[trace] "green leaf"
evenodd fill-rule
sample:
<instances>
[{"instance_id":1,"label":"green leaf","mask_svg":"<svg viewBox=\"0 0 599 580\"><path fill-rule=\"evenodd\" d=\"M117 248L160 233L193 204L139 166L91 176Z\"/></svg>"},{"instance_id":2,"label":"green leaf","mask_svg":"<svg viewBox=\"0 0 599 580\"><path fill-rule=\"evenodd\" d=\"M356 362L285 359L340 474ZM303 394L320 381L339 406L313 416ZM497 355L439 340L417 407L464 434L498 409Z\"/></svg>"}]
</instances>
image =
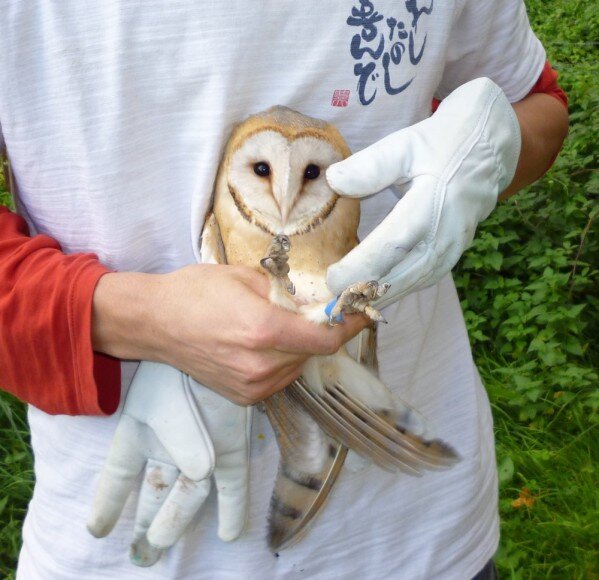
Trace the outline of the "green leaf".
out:
<instances>
[{"instance_id":1,"label":"green leaf","mask_svg":"<svg viewBox=\"0 0 599 580\"><path fill-rule=\"evenodd\" d=\"M499 271L502 265L503 257L500 252L495 251L488 253L485 257L485 262L491 266L494 270Z\"/></svg>"}]
</instances>

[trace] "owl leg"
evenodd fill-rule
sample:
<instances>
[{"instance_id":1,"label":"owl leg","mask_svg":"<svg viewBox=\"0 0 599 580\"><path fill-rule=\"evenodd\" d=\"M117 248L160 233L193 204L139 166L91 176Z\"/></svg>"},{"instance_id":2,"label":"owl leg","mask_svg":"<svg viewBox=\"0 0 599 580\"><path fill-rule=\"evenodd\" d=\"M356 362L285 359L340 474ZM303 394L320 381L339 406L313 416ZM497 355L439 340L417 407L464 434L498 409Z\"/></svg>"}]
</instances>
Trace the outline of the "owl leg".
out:
<instances>
[{"instance_id":1,"label":"owl leg","mask_svg":"<svg viewBox=\"0 0 599 580\"><path fill-rule=\"evenodd\" d=\"M273 276L281 282L289 294L295 295L295 286L288 276L290 269L288 262L289 258L288 254L291 244L288 236L284 235L275 235L267 251L267 256L260 261L262 267Z\"/></svg>"},{"instance_id":2,"label":"owl leg","mask_svg":"<svg viewBox=\"0 0 599 580\"><path fill-rule=\"evenodd\" d=\"M359 312L363 313L372 320L378 322L387 322L380 312L370 305L371 301L384 295L390 287L389 283L379 284L375 281L369 281L367 282L360 282L353 284L343 291L337 300L329 315L329 323L333 325L342 319L342 313L352 313Z\"/></svg>"}]
</instances>

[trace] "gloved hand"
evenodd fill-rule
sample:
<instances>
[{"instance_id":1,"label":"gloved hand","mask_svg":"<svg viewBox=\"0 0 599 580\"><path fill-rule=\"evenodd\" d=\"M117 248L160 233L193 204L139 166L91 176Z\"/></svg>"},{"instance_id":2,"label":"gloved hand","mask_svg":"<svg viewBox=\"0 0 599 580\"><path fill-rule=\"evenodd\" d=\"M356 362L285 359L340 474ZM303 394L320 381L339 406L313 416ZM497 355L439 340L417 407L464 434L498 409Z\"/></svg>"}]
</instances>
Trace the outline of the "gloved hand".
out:
<instances>
[{"instance_id":1,"label":"gloved hand","mask_svg":"<svg viewBox=\"0 0 599 580\"><path fill-rule=\"evenodd\" d=\"M371 279L392 284L389 291L373 305L379 309L411 292L435 283L451 270L472 241L478 223L487 217L496 205L498 196L512 181L519 158L521 142L519 125L515 112L500 88L489 79L479 78L461 86L444 99L435 113L428 119L387 136L371 146L328 168L326 176L330 186L342 196L362 197L378 192L391 185L401 186L406 193L386 218L359 245L340 261L328 268L327 281L329 288L337 295L354 282Z\"/></svg>"},{"instance_id":2,"label":"gloved hand","mask_svg":"<svg viewBox=\"0 0 599 580\"><path fill-rule=\"evenodd\" d=\"M95 537L104 537L112 530L139 475L145 466L145 473L138 501L133 542L130 554L133 564L150 567L158 560L163 552L177 541L208 495L213 474L218 492L219 537L225 541L235 540L241 533L246 522L247 508L249 433L251 422L251 408L238 406L194 381L189 376L170 366L152 362L142 362L133 379L98 487L87 526Z\"/></svg>"}]
</instances>

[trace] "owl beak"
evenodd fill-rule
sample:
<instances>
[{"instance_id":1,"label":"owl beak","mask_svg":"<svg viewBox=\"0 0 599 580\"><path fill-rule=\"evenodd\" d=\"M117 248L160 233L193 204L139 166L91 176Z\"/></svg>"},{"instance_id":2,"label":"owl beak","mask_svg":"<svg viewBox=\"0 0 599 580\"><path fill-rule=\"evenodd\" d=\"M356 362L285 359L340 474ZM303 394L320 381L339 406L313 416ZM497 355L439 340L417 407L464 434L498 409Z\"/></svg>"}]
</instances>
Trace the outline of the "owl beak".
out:
<instances>
[{"instance_id":1,"label":"owl beak","mask_svg":"<svg viewBox=\"0 0 599 580\"><path fill-rule=\"evenodd\" d=\"M295 181L288 166L286 169L279 176L275 175L273 182L273 195L279 207L281 218L281 224L283 228L286 224L290 213L295 203L298 189L295 185Z\"/></svg>"},{"instance_id":2,"label":"owl beak","mask_svg":"<svg viewBox=\"0 0 599 580\"><path fill-rule=\"evenodd\" d=\"M286 205L282 205L284 206L280 206L281 216L281 220L283 227L287 222L287 221L291 208Z\"/></svg>"}]
</instances>

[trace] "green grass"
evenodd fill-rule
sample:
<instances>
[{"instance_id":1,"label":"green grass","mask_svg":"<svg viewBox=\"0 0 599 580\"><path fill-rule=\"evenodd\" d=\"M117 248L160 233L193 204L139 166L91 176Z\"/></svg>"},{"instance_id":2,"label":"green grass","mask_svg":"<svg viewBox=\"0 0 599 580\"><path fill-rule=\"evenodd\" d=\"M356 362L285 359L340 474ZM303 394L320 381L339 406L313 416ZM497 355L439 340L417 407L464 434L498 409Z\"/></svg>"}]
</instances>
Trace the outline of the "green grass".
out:
<instances>
[{"instance_id":1,"label":"green grass","mask_svg":"<svg viewBox=\"0 0 599 580\"><path fill-rule=\"evenodd\" d=\"M496 560L502 578L527 579L553 578L557 579L599 579L597 541L599 534L599 499L595 467L597 463L599 451L596 420L584 413L574 400L567 408L549 400L551 421L541 427L527 422L523 423L514 418L513 393L509 390L497 369L502 367L496 359L480 357L479 367L492 402L495 426L500 484L500 509L502 525L501 545ZM514 503L523 491L532 501L530 505Z\"/></svg>"},{"instance_id":2,"label":"green grass","mask_svg":"<svg viewBox=\"0 0 599 580\"><path fill-rule=\"evenodd\" d=\"M490 394L495 421L498 465L500 474L501 546L496 558L502 578L599 580L598 482L596 472L599 437L597 429L599 351L596 338L599 334L599 177L596 142L599 89L598 12L594 3L586 0L527 0L531 24L547 48L549 58L560 73L560 82L569 94L572 126L563 152L546 178L499 206L481 227L474 244L459 265L455 276L480 373ZM20 526L32 488L32 470L23 405L0 392L0 577L12 578L20 543ZM4 184L0 176L0 202L7 202ZM527 502L514 505L522 493Z\"/></svg>"},{"instance_id":3,"label":"green grass","mask_svg":"<svg viewBox=\"0 0 599 580\"><path fill-rule=\"evenodd\" d=\"M502 543L496 562L506 578L599 578L596 543L599 536L597 496L597 481L593 466L597 459L597 438L584 428L585 418L579 418L580 432L573 436L563 437L559 432L515 426L509 418L499 417L497 421L498 459L502 475L500 508L502 519ZM529 506L513 507L523 488L529 490L533 503Z\"/></svg>"},{"instance_id":4,"label":"green grass","mask_svg":"<svg viewBox=\"0 0 599 580\"><path fill-rule=\"evenodd\" d=\"M544 179L501 205L481 227L476 242L457 269L456 278L470 332L475 357L492 402L500 477L501 546L496 559L502 579L599 579L599 483L596 472L599 449L597 410L599 403L599 352L596 338L599 334L599 175L596 140L599 128L596 111L599 99L599 15L595 3L582 0L527 0L531 23L547 49L548 57L560 74L560 82L570 97L571 129L560 158ZM530 502L516 502L523 492Z\"/></svg>"},{"instance_id":5,"label":"green grass","mask_svg":"<svg viewBox=\"0 0 599 580\"><path fill-rule=\"evenodd\" d=\"M20 530L26 509L33 487L32 463L28 443L28 431L25 419L23 406L10 396L3 393L0 396L0 554L0 578L11 578L15 560L20 548L21 539Z\"/></svg>"}]
</instances>

